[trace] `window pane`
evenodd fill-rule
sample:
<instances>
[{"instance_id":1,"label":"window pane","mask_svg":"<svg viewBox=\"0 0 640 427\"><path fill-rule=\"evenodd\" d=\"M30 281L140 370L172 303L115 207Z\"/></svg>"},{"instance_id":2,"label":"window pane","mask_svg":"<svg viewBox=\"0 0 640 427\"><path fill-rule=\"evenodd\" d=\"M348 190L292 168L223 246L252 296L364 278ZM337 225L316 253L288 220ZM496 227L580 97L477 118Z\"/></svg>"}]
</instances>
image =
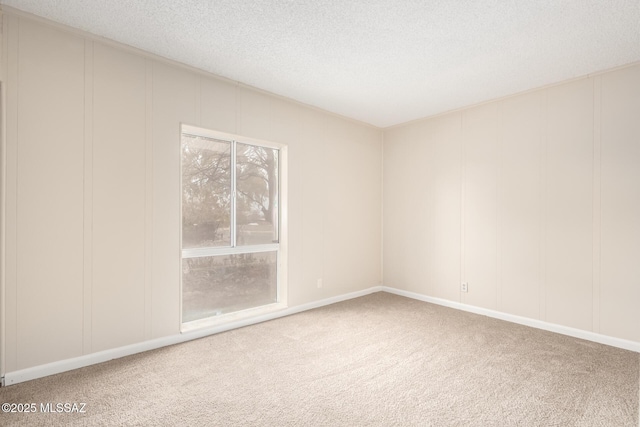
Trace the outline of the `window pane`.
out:
<instances>
[{"instance_id":1,"label":"window pane","mask_svg":"<svg viewBox=\"0 0 640 427\"><path fill-rule=\"evenodd\" d=\"M183 322L187 322L277 302L277 252L268 252L237 254L183 259Z\"/></svg>"},{"instance_id":2,"label":"window pane","mask_svg":"<svg viewBox=\"0 0 640 427\"><path fill-rule=\"evenodd\" d=\"M269 148L237 143L236 148L236 196L237 245L268 244L278 242L278 154L278 150Z\"/></svg>"},{"instance_id":3,"label":"window pane","mask_svg":"<svg viewBox=\"0 0 640 427\"><path fill-rule=\"evenodd\" d=\"M225 246L230 246L231 200L231 143L210 138L183 134L182 139L182 248Z\"/></svg>"}]
</instances>

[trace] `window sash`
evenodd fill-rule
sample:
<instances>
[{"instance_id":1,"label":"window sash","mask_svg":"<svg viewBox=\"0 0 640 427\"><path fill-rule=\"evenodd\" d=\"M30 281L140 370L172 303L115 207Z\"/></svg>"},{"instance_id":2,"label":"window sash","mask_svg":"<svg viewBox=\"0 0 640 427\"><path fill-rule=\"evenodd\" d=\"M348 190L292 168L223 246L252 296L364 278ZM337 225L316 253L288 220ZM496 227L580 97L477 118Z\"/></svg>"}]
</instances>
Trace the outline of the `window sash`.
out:
<instances>
[{"instance_id":1,"label":"window sash","mask_svg":"<svg viewBox=\"0 0 640 427\"><path fill-rule=\"evenodd\" d=\"M273 144L267 144L253 140L249 138L243 138L235 139L217 132L186 125L183 125L181 135L187 135L214 139L223 142L228 142L231 148L230 163L231 174L230 179L231 188L230 189L231 198L230 205L230 244L217 246L205 246L193 248L182 249L183 256L190 257L192 253L209 253L214 254L241 253L243 251L235 252L226 252L225 250L236 248L267 247L278 247L280 239L281 219L281 205L280 201L281 185L281 173L280 169L281 165L281 152L280 147ZM277 153L276 190L277 212L277 221L273 224L275 237L278 239L271 244L254 244L238 245L237 241L238 235L237 210L237 144L241 144L249 146L263 147L269 149L274 149ZM254 250L248 250L245 252L257 252ZM181 192L183 188L184 183L181 183ZM195 255L198 256L208 256L206 255ZM203 252L208 250L213 252Z\"/></svg>"}]
</instances>

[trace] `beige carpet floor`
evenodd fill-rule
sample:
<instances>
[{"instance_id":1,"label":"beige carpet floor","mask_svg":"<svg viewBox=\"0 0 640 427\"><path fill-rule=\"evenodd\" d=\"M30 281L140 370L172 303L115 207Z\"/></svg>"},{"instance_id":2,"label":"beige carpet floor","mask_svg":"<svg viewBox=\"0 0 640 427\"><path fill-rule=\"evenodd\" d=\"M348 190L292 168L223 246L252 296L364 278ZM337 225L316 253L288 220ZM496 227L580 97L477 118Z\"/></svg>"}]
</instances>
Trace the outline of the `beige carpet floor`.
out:
<instances>
[{"instance_id":1,"label":"beige carpet floor","mask_svg":"<svg viewBox=\"0 0 640 427\"><path fill-rule=\"evenodd\" d=\"M638 426L640 354L388 294L378 293L226 333L0 389L0 401L15 403L86 403L85 414L0 414L0 425L206 426L512 426Z\"/></svg>"}]
</instances>

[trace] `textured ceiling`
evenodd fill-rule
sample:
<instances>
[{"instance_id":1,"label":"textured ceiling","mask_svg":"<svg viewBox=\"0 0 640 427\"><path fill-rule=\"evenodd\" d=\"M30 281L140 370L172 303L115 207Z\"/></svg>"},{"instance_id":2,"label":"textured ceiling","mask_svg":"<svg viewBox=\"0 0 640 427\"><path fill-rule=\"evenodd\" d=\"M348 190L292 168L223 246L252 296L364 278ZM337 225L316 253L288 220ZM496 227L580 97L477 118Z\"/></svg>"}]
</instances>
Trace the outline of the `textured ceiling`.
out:
<instances>
[{"instance_id":1,"label":"textured ceiling","mask_svg":"<svg viewBox=\"0 0 640 427\"><path fill-rule=\"evenodd\" d=\"M16 8L212 72L218 75L380 127L397 124L640 60L640 0L356 0L35 0L0 0L2 4Z\"/></svg>"}]
</instances>

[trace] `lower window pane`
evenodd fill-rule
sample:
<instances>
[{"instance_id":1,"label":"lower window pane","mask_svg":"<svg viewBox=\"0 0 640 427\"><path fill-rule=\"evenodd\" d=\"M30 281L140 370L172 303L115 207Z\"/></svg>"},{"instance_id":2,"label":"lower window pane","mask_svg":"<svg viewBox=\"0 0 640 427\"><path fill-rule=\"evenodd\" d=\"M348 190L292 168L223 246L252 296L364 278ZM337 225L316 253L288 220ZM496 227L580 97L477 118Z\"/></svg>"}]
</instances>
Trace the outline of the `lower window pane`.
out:
<instances>
[{"instance_id":1,"label":"lower window pane","mask_svg":"<svg viewBox=\"0 0 640 427\"><path fill-rule=\"evenodd\" d=\"M187 322L269 304L277 302L277 251L269 252L224 255L183 259L183 322Z\"/></svg>"}]
</instances>

